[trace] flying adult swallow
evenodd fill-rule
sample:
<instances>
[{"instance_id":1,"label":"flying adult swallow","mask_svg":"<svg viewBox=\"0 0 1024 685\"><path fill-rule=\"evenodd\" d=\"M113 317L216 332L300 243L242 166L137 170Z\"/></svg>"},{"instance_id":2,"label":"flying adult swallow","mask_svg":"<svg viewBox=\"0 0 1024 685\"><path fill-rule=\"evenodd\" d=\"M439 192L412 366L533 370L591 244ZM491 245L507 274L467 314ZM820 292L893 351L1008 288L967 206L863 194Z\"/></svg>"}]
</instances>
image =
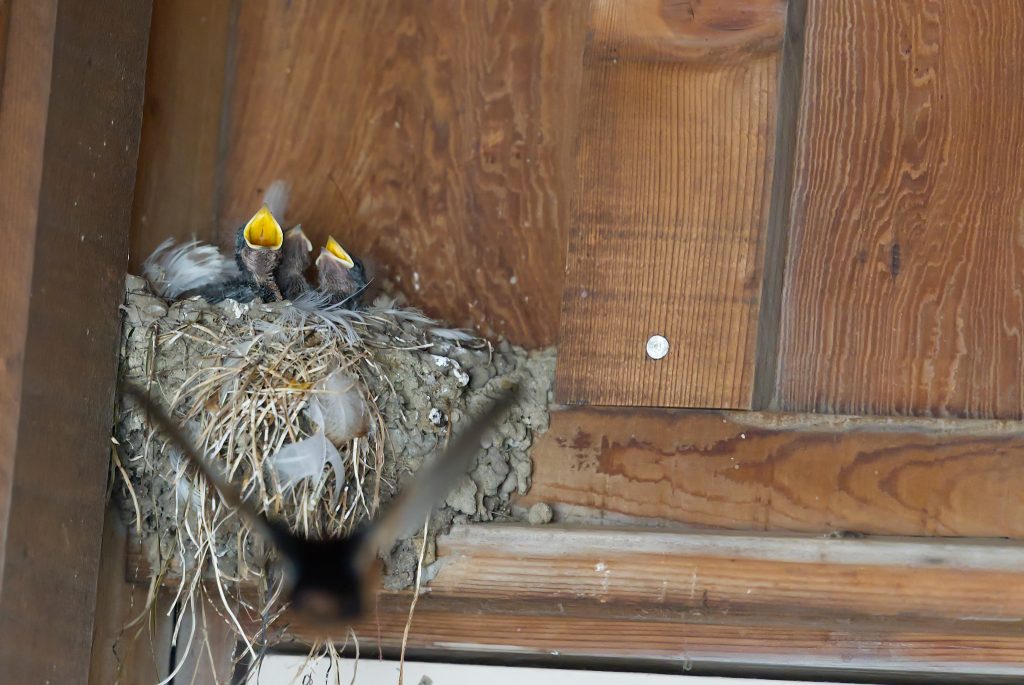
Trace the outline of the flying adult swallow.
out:
<instances>
[{"instance_id":1,"label":"flying adult swallow","mask_svg":"<svg viewBox=\"0 0 1024 685\"><path fill-rule=\"evenodd\" d=\"M354 618L362 612L375 585L375 568L379 554L388 552L398 538L420 524L468 470L479 451L480 440L488 430L504 416L517 395L518 389L513 389L494 401L456 437L442 454L418 471L414 480L394 498L373 521L363 524L350 535L322 540L306 539L293 534L283 522L266 518L241 499L240 491L228 483L216 466L206 460L185 436L180 427L146 392L134 384L124 381L123 390L140 404L161 431L168 437L217 489L227 504L238 512L254 530L277 549L289 584L292 607L320 623Z\"/></svg>"}]
</instances>

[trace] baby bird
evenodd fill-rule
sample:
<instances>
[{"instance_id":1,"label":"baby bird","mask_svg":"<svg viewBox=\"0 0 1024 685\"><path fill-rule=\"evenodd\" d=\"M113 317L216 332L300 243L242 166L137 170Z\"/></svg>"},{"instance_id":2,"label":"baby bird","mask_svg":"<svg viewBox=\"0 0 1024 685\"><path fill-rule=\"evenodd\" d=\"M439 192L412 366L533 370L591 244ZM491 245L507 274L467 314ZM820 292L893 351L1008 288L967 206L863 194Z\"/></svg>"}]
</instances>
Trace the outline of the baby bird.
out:
<instances>
[{"instance_id":1,"label":"baby bird","mask_svg":"<svg viewBox=\"0 0 1024 685\"><path fill-rule=\"evenodd\" d=\"M331 304L343 304L352 310L356 307L360 296L367 284L363 263L357 258L353 257L331 236L315 262L319 273L319 289L329 300Z\"/></svg>"},{"instance_id":2,"label":"baby bird","mask_svg":"<svg viewBox=\"0 0 1024 685\"><path fill-rule=\"evenodd\" d=\"M274 301L284 299L273 275L282 257L281 249L284 242L284 234L280 225L265 204L236 235L235 257L244 281L254 289L255 293L265 301Z\"/></svg>"},{"instance_id":3,"label":"baby bird","mask_svg":"<svg viewBox=\"0 0 1024 685\"><path fill-rule=\"evenodd\" d=\"M296 225L285 234L283 243L281 260L276 273L276 281L284 298L293 301L303 294L311 289L304 275L311 262L310 254L313 248L311 241L306 237L300 225Z\"/></svg>"}]
</instances>

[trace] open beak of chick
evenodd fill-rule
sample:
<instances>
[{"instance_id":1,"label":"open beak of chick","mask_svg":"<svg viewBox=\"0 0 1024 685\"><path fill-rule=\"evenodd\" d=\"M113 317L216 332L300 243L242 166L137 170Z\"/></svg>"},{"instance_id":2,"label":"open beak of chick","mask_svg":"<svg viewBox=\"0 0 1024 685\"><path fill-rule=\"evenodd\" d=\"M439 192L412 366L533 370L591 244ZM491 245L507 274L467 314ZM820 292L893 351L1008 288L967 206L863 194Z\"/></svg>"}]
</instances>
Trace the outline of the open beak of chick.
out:
<instances>
[{"instance_id":1,"label":"open beak of chick","mask_svg":"<svg viewBox=\"0 0 1024 685\"><path fill-rule=\"evenodd\" d=\"M285 232L284 240L286 244L286 250L290 252L293 251L298 254L307 254L312 252L313 248L313 244L303 232L301 225L297 225Z\"/></svg>"},{"instance_id":2,"label":"open beak of chick","mask_svg":"<svg viewBox=\"0 0 1024 685\"><path fill-rule=\"evenodd\" d=\"M285 235L280 225L266 205L264 205L249 221L243 229L243 237L248 247L255 250L278 250L283 246Z\"/></svg>"},{"instance_id":3,"label":"open beak of chick","mask_svg":"<svg viewBox=\"0 0 1024 685\"><path fill-rule=\"evenodd\" d=\"M354 260L349 254L333 237L329 237L327 244L326 244L316 262L318 268L322 268L321 262L326 259L332 262L339 264L346 269L352 269L355 264Z\"/></svg>"},{"instance_id":4,"label":"open beak of chick","mask_svg":"<svg viewBox=\"0 0 1024 685\"><path fill-rule=\"evenodd\" d=\"M365 275L361 264L353 257L332 237L322 249L316 263L319 274L319 283L320 289L333 303L348 302L350 306L355 306L358 296L366 286Z\"/></svg>"},{"instance_id":5,"label":"open beak of chick","mask_svg":"<svg viewBox=\"0 0 1024 685\"><path fill-rule=\"evenodd\" d=\"M284 233L280 225L265 204L249 221L242 229L236 245L236 256L239 266L247 280L255 287L264 301L281 300L282 295L273 275L281 259L281 248L284 243Z\"/></svg>"}]
</instances>

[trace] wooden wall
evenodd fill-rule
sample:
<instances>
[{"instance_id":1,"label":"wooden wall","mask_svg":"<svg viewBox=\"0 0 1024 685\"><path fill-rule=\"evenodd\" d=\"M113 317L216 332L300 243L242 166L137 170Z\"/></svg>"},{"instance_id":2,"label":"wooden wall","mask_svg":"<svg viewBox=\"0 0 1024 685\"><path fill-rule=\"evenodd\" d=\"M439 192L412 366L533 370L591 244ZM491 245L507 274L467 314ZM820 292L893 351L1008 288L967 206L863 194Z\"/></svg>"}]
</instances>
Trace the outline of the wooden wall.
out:
<instances>
[{"instance_id":1,"label":"wooden wall","mask_svg":"<svg viewBox=\"0 0 1024 685\"><path fill-rule=\"evenodd\" d=\"M1024 67L1024 6L1016 2L815 0L809 7L804 82L786 276L777 404L786 409L875 414L913 414L1021 418L1024 414L1024 170L1018 153L1024 148Z\"/></svg>"},{"instance_id":2,"label":"wooden wall","mask_svg":"<svg viewBox=\"0 0 1024 685\"><path fill-rule=\"evenodd\" d=\"M0 236L5 244L0 256L0 530L0 676L6 682L86 683L92 641L116 376L119 321L140 128L151 3L104 0L16 0L0 6L0 84Z\"/></svg>"},{"instance_id":3,"label":"wooden wall","mask_svg":"<svg viewBox=\"0 0 1024 685\"><path fill-rule=\"evenodd\" d=\"M750 407L753 390L755 345L774 151L780 62L786 22L786 0L750 2L666 3L653 0L598 0L592 10L593 39L586 53L577 189L562 310L558 396L561 402L637 406ZM670 355L654 363L645 353L647 339L657 333L670 341Z\"/></svg>"},{"instance_id":4,"label":"wooden wall","mask_svg":"<svg viewBox=\"0 0 1024 685\"><path fill-rule=\"evenodd\" d=\"M551 502L561 519L749 530L750 546L784 549L793 530L812 536L848 530L875 535L1024 537L1015 494L1023 483L1021 423L963 419L1024 419L1024 202L1017 151L1024 148L1024 11L1010 0L384 0L376 2L182 2L156 4L132 245L135 260L169 234L226 242L275 177L294 184L292 216L319 244L331 233L431 313L532 347L559 342L557 400L568 404L617 406L560 408L536 449L535 489L520 503ZM735 576L735 560L679 559L660 588L645 581L649 559L624 565L652 595L611 615L602 597L551 616L552 596L607 589L591 570L644 535L621 532L572 561L560 576L534 542L559 550L583 533L563 530L545 534L519 531L510 552L497 537L447 549L460 557L419 610L411 644L445 651L455 643L491 652L512 646L538 656L555 644L582 658L637 655L671 665L687 642L706 663L790 663L803 657L822 669L959 669L962 673L1019 675L1021 644L987 587L1010 576L984 575L944 614L957 571L901 570L903 558L886 561L909 593L893 598L879 571L779 560ZM748 597L753 580L776 574L786 577L785 596ZM383 613L386 643L401 635L407 615L403 598ZM702 584L723 601L717 619L694 597L699 566ZM655 362L643 349L652 333L669 338L669 355ZM924 539L911 545L924 567L944 542ZM621 642L622 633L640 629L655 648ZM442 595L461 593L477 579L478 605ZM537 578L508 574L533 555ZM664 594L668 586L689 612L677 615ZM851 588L842 617L827 605ZM542 637L518 643L523 624Z\"/></svg>"},{"instance_id":5,"label":"wooden wall","mask_svg":"<svg viewBox=\"0 0 1024 685\"><path fill-rule=\"evenodd\" d=\"M560 342L558 398L568 403L1010 418L1024 417L1024 345L1020 235L1024 203L1013 152L1024 144L1024 97L1016 87L1024 68L1017 50L1024 19L1015 3L788 0L669 2L650 0L402 1L324 5L311 0L286 3L157 3L132 247L136 260L168 234L221 240L252 212L269 181L285 177L295 185L292 217L319 243L332 233L429 312L532 347ZM646 358L645 342L653 333L668 337L671 352L660 362Z\"/></svg>"},{"instance_id":6,"label":"wooden wall","mask_svg":"<svg viewBox=\"0 0 1024 685\"><path fill-rule=\"evenodd\" d=\"M562 402L603 405L762 408L830 413L1020 418L1024 415L1024 246L1024 196L1016 154L1024 145L1024 90L1024 59L1016 48L1024 30L1022 7L1013 2L817 0L788 2L787 41L781 44L785 2L666 3L638 0L594 3L594 40L585 58L577 202L573 217L563 311L558 395ZM670 354L657 362L645 356L645 340L655 333L669 338Z\"/></svg>"},{"instance_id":7,"label":"wooden wall","mask_svg":"<svg viewBox=\"0 0 1024 685\"><path fill-rule=\"evenodd\" d=\"M556 342L573 169L581 59L588 17L586 0L349 2L329 5L310 2L238 3L233 13L227 3L158 3L146 106L147 115L133 245L138 259L168 235L228 241L233 230L257 208L265 186L277 177L289 180L294 188L290 222L300 222L316 244L333 235L365 260L378 279L390 278L419 306L458 325L471 325L531 347Z\"/></svg>"}]
</instances>

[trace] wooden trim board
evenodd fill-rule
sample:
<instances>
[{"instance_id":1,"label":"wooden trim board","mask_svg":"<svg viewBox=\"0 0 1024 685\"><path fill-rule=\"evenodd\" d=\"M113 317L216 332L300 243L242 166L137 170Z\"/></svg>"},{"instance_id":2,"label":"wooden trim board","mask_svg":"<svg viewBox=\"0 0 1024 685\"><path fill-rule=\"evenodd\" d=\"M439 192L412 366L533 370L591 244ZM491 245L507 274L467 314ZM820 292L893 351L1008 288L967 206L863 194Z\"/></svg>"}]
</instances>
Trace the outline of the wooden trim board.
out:
<instances>
[{"instance_id":1,"label":"wooden trim board","mask_svg":"<svg viewBox=\"0 0 1024 685\"><path fill-rule=\"evenodd\" d=\"M734 668L749 674L780 664L832 674L854 672L1024 676L1024 549L1015 543L829 539L822 537L684 533L629 529L600 530L504 525L458 526L439 540L436 574L416 608L409 646L428 653L495 654L538 659L550 665L596 660L609 665L643 664L645 668L693 667L697 669ZM382 595L378 613L359 627L363 653L371 651L379 636L384 649L400 644L408 609L408 596ZM296 617L290 617L292 634L307 641L322 635Z\"/></svg>"},{"instance_id":2,"label":"wooden trim board","mask_svg":"<svg viewBox=\"0 0 1024 685\"><path fill-rule=\"evenodd\" d=\"M1024 538L1024 513L1019 493L1024 491L1024 425L1016 422L865 418L743 412L599 408L570 408L552 411L550 428L533 448L534 470L532 488L520 505L547 502L554 506L560 520L582 521L656 519L660 522L743 530L827 532L841 530L890 535L967 536Z\"/></svg>"},{"instance_id":3,"label":"wooden trim board","mask_svg":"<svg viewBox=\"0 0 1024 685\"><path fill-rule=\"evenodd\" d=\"M590 529L493 524L456 527L438 540L438 562L427 571L431 578L416 608L408 643L412 653L436 658L515 659L552 666L633 667L646 670L687 669L762 675L782 666L827 677L869 674L1005 678L1024 677L1024 547L1012 541L887 538L849 539L802 535L678 532L631 528ZM395 652L401 643L410 601L409 593L382 593L375 612L355 627L362 653ZM272 636L279 648L294 648L323 638L346 642L348 628L312 626L296 615L285 615L286 632ZM144 580L146 566L136 547L129 568Z\"/></svg>"}]
</instances>

